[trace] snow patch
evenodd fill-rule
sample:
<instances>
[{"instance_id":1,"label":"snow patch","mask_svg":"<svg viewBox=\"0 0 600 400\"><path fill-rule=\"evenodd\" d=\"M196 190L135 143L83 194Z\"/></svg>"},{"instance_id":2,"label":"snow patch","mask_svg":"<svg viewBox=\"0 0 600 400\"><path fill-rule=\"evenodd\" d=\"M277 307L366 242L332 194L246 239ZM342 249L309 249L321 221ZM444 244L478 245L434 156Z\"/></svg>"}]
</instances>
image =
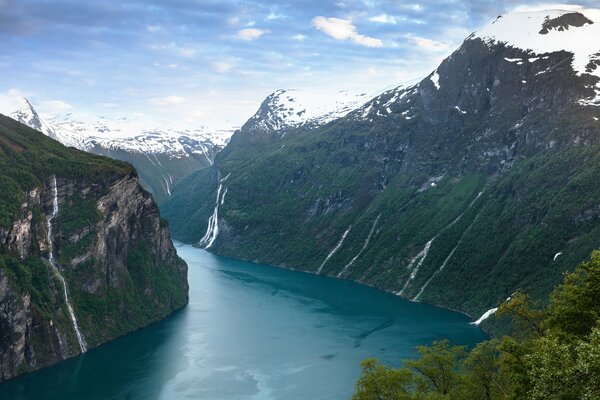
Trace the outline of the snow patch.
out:
<instances>
[{"instance_id":1,"label":"snow patch","mask_svg":"<svg viewBox=\"0 0 600 400\"><path fill-rule=\"evenodd\" d=\"M585 69L592 59L600 50L600 41L594 39L600 37L600 10L580 8L576 11L594 23L581 26L570 26L567 30L551 29L544 34L540 33L545 23L549 20L558 18L573 11L560 9L541 11L512 12L499 18L474 34L469 38L478 38L489 44L501 43L533 53L532 56L563 51L573 53L572 67L577 74L590 74L600 77L600 68L588 73ZM519 63L518 59L506 59L507 61ZM537 57L531 57L534 61Z\"/></svg>"},{"instance_id":2,"label":"snow patch","mask_svg":"<svg viewBox=\"0 0 600 400\"><path fill-rule=\"evenodd\" d=\"M437 90L438 89L439 91L440 87L439 80L439 75L437 71L436 69L430 77L430 79L433 83Z\"/></svg>"}]
</instances>

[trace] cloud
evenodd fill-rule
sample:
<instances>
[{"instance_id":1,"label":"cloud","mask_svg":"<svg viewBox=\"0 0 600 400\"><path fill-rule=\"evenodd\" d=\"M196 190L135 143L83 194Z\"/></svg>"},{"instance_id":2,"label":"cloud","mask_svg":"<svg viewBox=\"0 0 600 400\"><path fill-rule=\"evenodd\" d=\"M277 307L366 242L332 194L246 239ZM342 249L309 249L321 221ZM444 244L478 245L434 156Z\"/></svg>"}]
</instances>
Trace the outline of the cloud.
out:
<instances>
[{"instance_id":1,"label":"cloud","mask_svg":"<svg viewBox=\"0 0 600 400\"><path fill-rule=\"evenodd\" d=\"M158 25L147 25L146 28L148 32L152 33L156 33L165 32L164 28Z\"/></svg>"},{"instance_id":2,"label":"cloud","mask_svg":"<svg viewBox=\"0 0 600 400\"><path fill-rule=\"evenodd\" d=\"M192 48L186 47L179 47L181 48L177 48L177 53L181 56L185 58L192 58L197 54L197 50Z\"/></svg>"},{"instance_id":3,"label":"cloud","mask_svg":"<svg viewBox=\"0 0 600 400\"><path fill-rule=\"evenodd\" d=\"M30 92L26 92L22 90L15 88L10 88L6 93L7 96L18 98L25 98L33 96L34 94Z\"/></svg>"},{"instance_id":4,"label":"cloud","mask_svg":"<svg viewBox=\"0 0 600 400\"><path fill-rule=\"evenodd\" d=\"M50 101L44 101L40 103L41 107L42 109L43 107L44 112L57 112L66 111L72 108L73 107L72 105L60 100L52 100Z\"/></svg>"},{"instance_id":5,"label":"cloud","mask_svg":"<svg viewBox=\"0 0 600 400\"><path fill-rule=\"evenodd\" d=\"M571 4L543 3L539 3L531 5L520 5L516 7L511 11L516 12L528 12L543 11L551 9L556 9L574 11L578 11L583 9L584 7L580 5Z\"/></svg>"},{"instance_id":6,"label":"cloud","mask_svg":"<svg viewBox=\"0 0 600 400\"><path fill-rule=\"evenodd\" d=\"M297 34L293 36L293 39L299 41L304 41L306 38L306 36L302 34Z\"/></svg>"},{"instance_id":7,"label":"cloud","mask_svg":"<svg viewBox=\"0 0 600 400\"><path fill-rule=\"evenodd\" d=\"M158 98L152 98L148 99L148 103L152 105L161 106L165 106L169 105L180 104L184 102L186 98L179 96L175 95L171 95L171 96L162 97Z\"/></svg>"},{"instance_id":8,"label":"cloud","mask_svg":"<svg viewBox=\"0 0 600 400\"><path fill-rule=\"evenodd\" d=\"M334 17L329 18L321 16L313 18L312 22L314 27L335 39L340 40L349 40L364 47L382 47L383 43L381 40L363 35L359 34L355 25L353 25L351 20L347 19L333 18Z\"/></svg>"},{"instance_id":9,"label":"cloud","mask_svg":"<svg viewBox=\"0 0 600 400\"><path fill-rule=\"evenodd\" d=\"M447 52L452 50L452 46L447 43L444 43L429 39L417 36L411 36L408 36L409 40L414 44L420 48L426 50L430 52Z\"/></svg>"},{"instance_id":10,"label":"cloud","mask_svg":"<svg viewBox=\"0 0 600 400\"><path fill-rule=\"evenodd\" d=\"M380 14L380 15L369 18L369 21L384 24L390 24L395 25L398 23L398 19L394 16L393 16L386 14Z\"/></svg>"},{"instance_id":11,"label":"cloud","mask_svg":"<svg viewBox=\"0 0 600 400\"><path fill-rule=\"evenodd\" d=\"M212 70L220 74L224 74L230 71L233 67L234 66L230 63L225 61L216 61L211 64Z\"/></svg>"},{"instance_id":12,"label":"cloud","mask_svg":"<svg viewBox=\"0 0 600 400\"><path fill-rule=\"evenodd\" d=\"M247 29L243 29L237 32L236 36L237 38L242 40L249 41L257 39L270 31L254 28L249 28Z\"/></svg>"}]
</instances>

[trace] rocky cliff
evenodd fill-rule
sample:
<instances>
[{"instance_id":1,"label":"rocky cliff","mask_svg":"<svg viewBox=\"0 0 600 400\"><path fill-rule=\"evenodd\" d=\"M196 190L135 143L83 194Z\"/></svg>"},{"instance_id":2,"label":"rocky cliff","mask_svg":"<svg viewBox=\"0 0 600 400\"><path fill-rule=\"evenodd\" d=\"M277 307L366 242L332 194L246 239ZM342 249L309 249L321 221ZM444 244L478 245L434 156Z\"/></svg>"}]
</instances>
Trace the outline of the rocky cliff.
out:
<instances>
[{"instance_id":1,"label":"rocky cliff","mask_svg":"<svg viewBox=\"0 0 600 400\"><path fill-rule=\"evenodd\" d=\"M170 238L168 228L151 197L140 185L136 172L127 164L65 148L57 142L8 118L0 116L0 275L0 381L64 360L107 341L164 318L187 303L187 266L177 255Z\"/></svg>"}]
</instances>

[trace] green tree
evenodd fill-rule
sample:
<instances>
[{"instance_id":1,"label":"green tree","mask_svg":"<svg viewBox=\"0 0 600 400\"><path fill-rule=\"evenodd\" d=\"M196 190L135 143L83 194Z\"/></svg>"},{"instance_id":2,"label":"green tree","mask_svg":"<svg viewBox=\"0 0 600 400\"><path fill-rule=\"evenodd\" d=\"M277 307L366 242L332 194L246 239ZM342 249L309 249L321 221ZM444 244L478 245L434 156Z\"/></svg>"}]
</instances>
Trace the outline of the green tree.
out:
<instances>
[{"instance_id":1,"label":"green tree","mask_svg":"<svg viewBox=\"0 0 600 400\"><path fill-rule=\"evenodd\" d=\"M362 374L356 384L356 391L352 398L354 400L411 400L415 399L412 393L412 375L410 371L404 368L400 369L388 368L381 364L376 359L370 358L361 362Z\"/></svg>"},{"instance_id":2,"label":"green tree","mask_svg":"<svg viewBox=\"0 0 600 400\"><path fill-rule=\"evenodd\" d=\"M507 316L511 319L516 329L519 336L524 338L537 337L542 336L544 332L542 326L545 315L544 311L535 309L531 307L531 301L528 295L519 291L512 295L509 299L501 304L496 314L497 317Z\"/></svg>"},{"instance_id":3,"label":"green tree","mask_svg":"<svg viewBox=\"0 0 600 400\"><path fill-rule=\"evenodd\" d=\"M594 251L590 261L582 264L573 272L565 275L564 283L554 290L547 320L548 327L563 338L577 338L588 335L596 325L600 314L600 251Z\"/></svg>"},{"instance_id":4,"label":"green tree","mask_svg":"<svg viewBox=\"0 0 600 400\"><path fill-rule=\"evenodd\" d=\"M409 360L405 362L406 367L410 369L415 373L418 392L422 393L435 392L443 396L454 395L459 389L463 380L461 373L461 369L462 363L465 357L465 346L450 346L449 340L442 340L440 341L435 341L432 346L421 346L417 347L420 357L416 360Z\"/></svg>"},{"instance_id":5,"label":"green tree","mask_svg":"<svg viewBox=\"0 0 600 400\"><path fill-rule=\"evenodd\" d=\"M510 391L510 383L509 376L501 367L500 359L501 353L499 348L500 340L491 340L480 343L470 351L465 361L466 373L466 377L469 384L469 397L488 400L508 398Z\"/></svg>"}]
</instances>

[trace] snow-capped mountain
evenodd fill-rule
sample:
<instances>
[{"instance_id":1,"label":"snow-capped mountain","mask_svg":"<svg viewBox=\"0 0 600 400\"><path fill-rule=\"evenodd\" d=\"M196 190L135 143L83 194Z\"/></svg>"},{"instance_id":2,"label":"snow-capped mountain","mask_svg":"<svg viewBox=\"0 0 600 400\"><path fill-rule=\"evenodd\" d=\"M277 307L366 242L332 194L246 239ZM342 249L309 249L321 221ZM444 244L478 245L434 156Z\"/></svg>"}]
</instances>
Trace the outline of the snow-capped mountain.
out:
<instances>
[{"instance_id":1,"label":"snow-capped mountain","mask_svg":"<svg viewBox=\"0 0 600 400\"><path fill-rule=\"evenodd\" d=\"M545 297L566 270L582 261L596 246L600 221L598 176L600 172L600 103L598 94L600 73L600 10L579 9L513 13L503 16L466 38L462 45L418 83L386 91L344 116L317 129L288 128L276 118L296 120L303 109L289 106L290 101L276 92L219 154L213 167L187 178L162 210L171 223L171 232L180 240L197 243L210 235L210 250L219 254L359 281L409 298L464 311L475 317L486 315L518 288ZM284 132L269 134L269 130L284 127ZM212 187L211 191L198 192L197 187Z\"/></svg>"},{"instance_id":2,"label":"snow-capped mountain","mask_svg":"<svg viewBox=\"0 0 600 400\"><path fill-rule=\"evenodd\" d=\"M138 171L142 182L149 191L153 193L158 204L170 197L173 184L191 172L211 165L217 152L224 147L234 130L210 131L204 129L192 130L177 130L169 128L151 128L127 118L112 120L101 118L94 120L79 119L72 113L62 114L43 119L28 99L22 99L21 108L7 114L12 118L42 132L66 145L85 151L130 162Z\"/></svg>"},{"instance_id":3,"label":"snow-capped mountain","mask_svg":"<svg viewBox=\"0 0 600 400\"><path fill-rule=\"evenodd\" d=\"M501 16L480 30L467 37L462 48L449 57L449 62L467 48L483 42L490 52L502 48L513 53L510 57L503 57L496 61L505 68L516 67L519 79L512 83L516 84L515 90L523 91L534 90L533 85L546 85L551 77L563 76L565 63L573 74L588 81L577 102L585 106L600 106L600 40L600 10L579 8L576 10L549 10L534 12L516 12ZM350 114L354 119L371 121L376 118L400 115L403 120L411 120L417 113L423 111L418 101L424 93L433 90L428 96L433 95L437 92L455 92L454 83L449 78L452 72L445 68L446 62L429 75L428 78L412 86L401 86L383 93ZM481 108L469 104L469 96L457 98L449 111L458 115L481 112ZM494 81L490 82L480 82L493 100L495 89L507 86L508 82ZM472 75L472 68L477 66L467 66L467 73Z\"/></svg>"},{"instance_id":4,"label":"snow-capped mountain","mask_svg":"<svg viewBox=\"0 0 600 400\"><path fill-rule=\"evenodd\" d=\"M267 134L277 133L281 137L291 130L303 126L315 128L342 117L366 102L369 98L366 93L355 94L348 91L341 91L331 94L320 94L299 90L288 90L280 89L268 96L263 102L258 110L246 123L241 130L251 135L256 133Z\"/></svg>"}]
</instances>

